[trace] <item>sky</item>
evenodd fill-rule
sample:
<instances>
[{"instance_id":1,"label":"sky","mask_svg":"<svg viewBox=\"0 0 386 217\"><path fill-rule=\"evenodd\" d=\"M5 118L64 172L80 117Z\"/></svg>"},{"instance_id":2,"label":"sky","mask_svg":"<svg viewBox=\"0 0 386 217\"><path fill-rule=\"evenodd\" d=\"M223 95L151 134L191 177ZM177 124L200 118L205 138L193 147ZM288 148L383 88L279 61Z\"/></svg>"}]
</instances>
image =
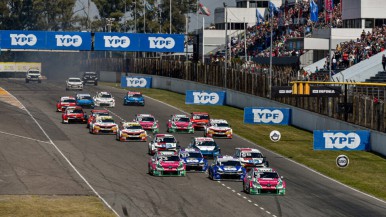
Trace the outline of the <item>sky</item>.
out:
<instances>
[{"instance_id":1,"label":"sky","mask_svg":"<svg viewBox=\"0 0 386 217\"><path fill-rule=\"evenodd\" d=\"M211 11L211 15L209 16L205 16L205 25L206 27L210 25L212 23L214 23L214 12L215 8L219 7L223 7L223 3L225 2L228 6L229 7L235 7L236 5L236 1L234 0L201 0L200 2L205 6ZM202 28L202 19L203 15L196 16L196 14L190 14L189 32L190 31L194 31L197 27ZM77 14L86 16L88 4L88 0L77 0L74 11L78 11ZM93 4L91 0L90 9L90 17L94 17L94 16L99 14L95 4ZM81 9L85 8L85 10Z\"/></svg>"}]
</instances>

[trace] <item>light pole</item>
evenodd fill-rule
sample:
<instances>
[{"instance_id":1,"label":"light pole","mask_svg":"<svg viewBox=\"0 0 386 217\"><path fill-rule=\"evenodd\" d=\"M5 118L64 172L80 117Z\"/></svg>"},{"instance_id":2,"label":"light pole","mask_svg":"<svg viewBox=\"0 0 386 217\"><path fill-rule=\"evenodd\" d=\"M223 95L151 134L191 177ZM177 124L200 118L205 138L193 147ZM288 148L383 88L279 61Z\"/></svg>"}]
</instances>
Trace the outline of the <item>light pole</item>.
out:
<instances>
[{"instance_id":1,"label":"light pole","mask_svg":"<svg viewBox=\"0 0 386 217\"><path fill-rule=\"evenodd\" d=\"M227 22L227 5L224 1L223 3L225 16L225 59L224 66L225 70L224 75L224 88L228 87L227 86L227 71L228 55L228 42L227 27L228 23Z\"/></svg>"},{"instance_id":2,"label":"light pole","mask_svg":"<svg viewBox=\"0 0 386 217\"><path fill-rule=\"evenodd\" d=\"M137 9L137 2L136 1L134 2L135 6L134 16L135 18L135 33L137 33L137 21L136 16L137 12L136 7Z\"/></svg>"},{"instance_id":3,"label":"light pole","mask_svg":"<svg viewBox=\"0 0 386 217\"><path fill-rule=\"evenodd\" d=\"M170 8L170 22L169 20L170 24L169 23L170 26L169 34L171 34L172 30L172 0L169 0L170 6L169 4Z\"/></svg>"},{"instance_id":4,"label":"light pole","mask_svg":"<svg viewBox=\"0 0 386 217\"><path fill-rule=\"evenodd\" d=\"M106 18L107 21L108 31L111 32L111 29L113 21L115 21L115 18ZM110 50L109 55L111 59L112 57L112 53Z\"/></svg>"},{"instance_id":5,"label":"light pole","mask_svg":"<svg viewBox=\"0 0 386 217\"><path fill-rule=\"evenodd\" d=\"M269 70L269 97L271 100L272 96L271 90L272 88L272 56L273 38L273 12L271 8L269 8L269 14L271 19L270 26L270 53ZM272 3L271 0L270 1L269 5L273 4Z\"/></svg>"}]
</instances>

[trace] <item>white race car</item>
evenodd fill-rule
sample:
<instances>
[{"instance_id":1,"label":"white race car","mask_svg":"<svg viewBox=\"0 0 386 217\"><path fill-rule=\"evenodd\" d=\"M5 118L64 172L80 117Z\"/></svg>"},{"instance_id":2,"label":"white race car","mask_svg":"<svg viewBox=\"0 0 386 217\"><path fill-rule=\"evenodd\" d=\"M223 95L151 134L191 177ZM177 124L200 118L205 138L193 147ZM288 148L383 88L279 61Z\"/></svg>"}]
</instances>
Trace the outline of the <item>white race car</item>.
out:
<instances>
[{"instance_id":1,"label":"white race car","mask_svg":"<svg viewBox=\"0 0 386 217\"><path fill-rule=\"evenodd\" d=\"M102 134L100 133L107 134L116 134L118 130L118 126L113 119L112 116L98 116L90 123L89 132L93 134Z\"/></svg>"},{"instance_id":2,"label":"white race car","mask_svg":"<svg viewBox=\"0 0 386 217\"><path fill-rule=\"evenodd\" d=\"M79 78L73 77L71 77L66 80L66 90L83 90L83 81Z\"/></svg>"},{"instance_id":3,"label":"white race car","mask_svg":"<svg viewBox=\"0 0 386 217\"><path fill-rule=\"evenodd\" d=\"M204 136L207 137L223 137L231 139L233 135L233 131L232 129L226 120L222 119L211 119L208 125L205 129Z\"/></svg>"},{"instance_id":4,"label":"white race car","mask_svg":"<svg viewBox=\"0 0 386 217\"><path fill-rule=\"evenodd\" d=\"M269 167L269 164L267 160L266 162L266 158L258 149L252 148L236 148L235 154L234 157L238 159L243 166L247 169L254 167Z\"/></svg>"},{"instance_id":5,"label":"white race car","mask_svg":"<svg viewBox=\"0 0 386 217\"><path fill-rule=\"evenodd\" d=\"M117 131L116 139L119 141L141 141L146 142L147 140L147 134L146 132L138 122L122 122L122 124L118 132Z\"/></svg>"},{"instance_id":6,"label":"white race car","mask_svg":"<svg viewBox=\"0 0 386 217\"><path fill-rule=\"evenodd\" d=\"M148 149L148 153L151 155L159 151L172 150L176 151L179 147L178 143L174 136L170 134L156 134L153 139L149 144Z\"/></svg>"},{"instance_id":7,"label":"white race car","mask_svg":"<svg viewBox=\"0 0 386 217\"><path fill-rule=\"evenodd\" d=\"M109 93L107 92L97 92L95 96L93 97L95 105L96 106L102 106L111 107L115 107L115 100L113 96Z\"/></svg>"}]
</instances>

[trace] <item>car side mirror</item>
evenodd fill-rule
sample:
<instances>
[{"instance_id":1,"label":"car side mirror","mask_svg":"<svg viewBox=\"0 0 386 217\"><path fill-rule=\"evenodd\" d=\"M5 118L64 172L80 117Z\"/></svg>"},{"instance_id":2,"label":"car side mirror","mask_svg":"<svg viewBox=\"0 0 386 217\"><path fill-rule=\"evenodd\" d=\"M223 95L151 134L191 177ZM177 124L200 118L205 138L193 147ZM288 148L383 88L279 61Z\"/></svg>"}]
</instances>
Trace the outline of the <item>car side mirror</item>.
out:
<instances>
[{"instance_id":1,"label":"car side mirror","mask_svg":"<svg viewBox=\"0 0 386 217\"><path fill-rule=\"evenodd\" d=\"M280 176L281 179L284 179L284 176Z\"/></svg>"}]
</instances>

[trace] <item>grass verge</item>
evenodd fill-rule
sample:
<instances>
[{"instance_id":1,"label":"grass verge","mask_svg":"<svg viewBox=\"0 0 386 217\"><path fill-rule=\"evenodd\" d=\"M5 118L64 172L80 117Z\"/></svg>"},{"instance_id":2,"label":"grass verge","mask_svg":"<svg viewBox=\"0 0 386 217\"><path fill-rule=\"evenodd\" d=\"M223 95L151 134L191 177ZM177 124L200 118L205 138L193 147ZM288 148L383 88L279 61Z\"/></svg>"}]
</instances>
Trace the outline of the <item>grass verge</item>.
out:
<instances>
[{"instance_id":1,"label":"grass verge","mask_svg":"<svg viewBox=\"0 0 386 217\"><path fill-rule=\"evenodd\" d=\"M386 188L384 188L384 180L386 180L386 159L374 153L361 151L313 151L313 133L290 126L257 125L247 124L243 124L243 110L237 108L226 106L211 106L189 105L185 104L185 95L159 89L130 88L130 90L139 91L148 96L160 100L188 112L198 111L209 112L212 118L223 118L228 120L232 126L234 132L243 137L261 146L271 150L295 161L305 165L323 174L350 186L384 200L386 200ZM335 159L339 154L344 154L348 156L350 160L349 166L345 169L341 169L336 166ZM281 140L276 143L272 142L269 138L269 133L273 130L279 130L282 135ZM103 85L117 87L118 85L114 83L104 83Z\"/></svg>"},{"instance_id":2,"label":"grass verge","mask_svg":"<svg viewBox=\"0 0 386 217\"><path fill-rule=\"evenodd\" d=\"M39 196L17 195L0 195L0 216L4 217L25 216L33 217L50 216L54 216L71 217L75 216L84 217L93 216L106 217L111 217L115 216L112 212L105 207L97 197L91 196Z\"/></svg>"}]
</instances>

